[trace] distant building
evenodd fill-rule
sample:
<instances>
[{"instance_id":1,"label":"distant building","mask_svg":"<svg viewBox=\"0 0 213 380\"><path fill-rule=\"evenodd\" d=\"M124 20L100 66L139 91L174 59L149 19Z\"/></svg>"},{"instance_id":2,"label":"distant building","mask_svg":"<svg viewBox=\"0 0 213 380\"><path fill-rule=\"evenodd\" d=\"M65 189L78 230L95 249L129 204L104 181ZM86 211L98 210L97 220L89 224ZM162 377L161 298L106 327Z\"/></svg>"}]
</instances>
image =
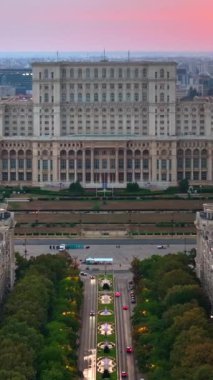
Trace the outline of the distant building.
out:
<instances>
[{"instance_id":1,"label":"distant building","mask_svg":"<svg viewBox=\"0 0 213 380\"><path fill-rule=\"evenodd\" d=\"M32 69L30 68L24 69L26 68L10 68L12 69L6 68L0 68L0 85L7 86L11 86L15 88L15 94L19 95L22 94L22 95L31 93L32 91Z\"/></svg>"},{"instance_id":2,"label":"distant building","mask_svg":"<svg viewBox=\"0 0 213 380\"><path fill-rule=\"evenodd\" d=\"M15 96L15 92L16 92L14 87L7 85L3 86L5 85L0 85L0 99L9 97L14 96Z\"/></svg>"},{"instance_id":3,"label":"distant building","mask_svg":"<svg viewBox=\"0 0 213 380\"><path fill-rule=\"evenodd\" d=\"M0 208L0 302L1 302L6 292L12 288L14 284L15 276L15 267L14 246L13 242L14 222L14 213L6 211L6 208Z\"/></svg>"}]
</instances>

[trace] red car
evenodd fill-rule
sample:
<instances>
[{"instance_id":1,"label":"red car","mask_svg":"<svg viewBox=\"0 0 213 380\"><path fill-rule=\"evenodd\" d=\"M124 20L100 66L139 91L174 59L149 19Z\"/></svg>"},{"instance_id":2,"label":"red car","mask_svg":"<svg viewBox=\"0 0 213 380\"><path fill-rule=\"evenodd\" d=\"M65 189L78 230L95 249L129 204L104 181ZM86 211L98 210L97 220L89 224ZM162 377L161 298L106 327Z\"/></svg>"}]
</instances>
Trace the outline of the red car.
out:
<instances>
[{"instance_id":1,"label":"red car","mask_svg":"<svg viewBox=\"0 0 213 380\"><path fill-rule=\"evenodd\" d=\"M128 353L132 353L133 352L133 348L131 346L127 346L126 349L127 354Z\"/></svg>"},{"instance_id":2,"label":"red car","mask_svg":"<svg viewBox=\"0 0 213 380\"><path fill-rule=\"evenodd\" d=\"M115 291L115 297L120 297L121 296L121 292L117 291L116 293Z\"/></svg>"},{"instance_id":3,"label":"red car","mask_svg":"<svg viewBox=\"0 0 213 380\"><path fill-rule=\"evenodd\" d=\"M122 309L124 310L128 310L130 308L126 305L124 305Z\"/></svg>"},{"instance_id":4,"label":"red car","mask_svg":"<svg viewBox=\"0 0 213 380\"><path fill-rule=\"evenodd\" d=\"M121 378L127 378L128 377L128 373L125 371L121 371Z\"/></svg>"}]
</instances>

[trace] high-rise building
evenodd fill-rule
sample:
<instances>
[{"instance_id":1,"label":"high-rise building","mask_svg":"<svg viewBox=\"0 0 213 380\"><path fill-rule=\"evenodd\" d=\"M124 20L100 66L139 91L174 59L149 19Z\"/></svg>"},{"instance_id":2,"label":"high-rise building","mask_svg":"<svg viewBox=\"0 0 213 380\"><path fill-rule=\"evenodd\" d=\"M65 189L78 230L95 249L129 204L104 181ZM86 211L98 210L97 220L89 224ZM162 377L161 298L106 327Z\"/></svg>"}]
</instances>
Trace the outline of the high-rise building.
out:
<instances>
[{"instance_id":1,"label":"high-rise building","mask_svg":"<svg viewBox=\"0 0 213 380\"><path fill-rule=\"evenodd\" d=\"M33 63L33 99L21 98L13 98L0 102L0 135L1 183L43 186L45 184L62 184L66 186L75 181L81 182L83 186L88 188L107 187L119 188L125 187L128 182L136 182L141 186L148 186L152 185L164 187L177 184L180 179L187 178L193 184L212 183L213 177L212 161L213 103L212 98L196 98L192 101L181 101L176 99L176 62L111 61L103 60L99 62L41 62Z\"/></svg>"}]
</instances>

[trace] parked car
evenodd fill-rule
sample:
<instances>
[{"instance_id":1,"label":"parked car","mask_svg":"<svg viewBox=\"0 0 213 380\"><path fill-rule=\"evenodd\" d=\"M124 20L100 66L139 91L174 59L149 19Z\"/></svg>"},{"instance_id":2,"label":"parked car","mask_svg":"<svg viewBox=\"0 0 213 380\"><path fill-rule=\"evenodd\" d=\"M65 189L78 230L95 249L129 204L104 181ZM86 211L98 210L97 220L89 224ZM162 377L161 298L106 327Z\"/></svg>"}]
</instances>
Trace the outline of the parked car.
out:
<instances>
[{"instance_id":1,"label":"parked car","mask_svg":"<svg viewBox=\"0 0 213 380\"><path fill-rule=\"evenodd\" d=\"M128 310L129 309L128 305L125 305L121 308L124 310Z\"/></svg>"},{"instance_id":2,"label":"parked car","mask_svg":"<svg viewBox=\"0 0 213 380\"><path fill-rule=\"evenodd\" d=\"M127 346L126 349L127 354L128 353L132 353L133 352L133 348L131 346Z\"/></svg>"},{"instance_id":3,"label":"parked car","mask_svg":"<svg viewBox=\"0 0 213 380\"><path fill-rule=\"evenodd\" d=\"M91 311L90 314L90 316L93 316L91 317L95 316L95 312L93 311Z\"/></svg>"},{"instance_id":4,"label":"parked car","mask_svg":"<svg viewBox=\"0 0 213 380\"><path fill-rule=\"evenodd\" d=\"M120 297L121 296L121 292L117 291L115 293L115 297Z\"/></svg>"}]
</instances>

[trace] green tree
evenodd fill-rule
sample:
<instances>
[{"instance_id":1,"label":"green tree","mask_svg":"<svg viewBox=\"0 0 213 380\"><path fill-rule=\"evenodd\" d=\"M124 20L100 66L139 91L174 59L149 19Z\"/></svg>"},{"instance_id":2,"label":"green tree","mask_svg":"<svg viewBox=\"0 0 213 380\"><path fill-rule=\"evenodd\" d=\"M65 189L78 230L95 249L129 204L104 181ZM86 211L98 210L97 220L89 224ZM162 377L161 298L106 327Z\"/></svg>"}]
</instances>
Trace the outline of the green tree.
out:
<instances>
[{"instance_id":1,"label":"green tree","mask_svg":"<svg viewBox=\"0 0 213 380\"><path fill-rule=\"evenodd\" d=\"M188 179L184 178L186 179L182 179L179 183L179 192L182 193L187 193L189 188L189 183Z\"/></svg>"},{"instance_id":2,"label":"green tree","mask_svg":"<svg viewBox=\"0 0 213 380\"><path fill-rule=\"evenodd\" d=\"M139 185L137 184L139 183L127 183L126 190L127 192L132 193L138 192L140 189Z\"/></svg>"},{"instance_id":3,"label":"green tree","mask_svg":"<svg viewBox=\"0 0 213 380\"><path fill-rule=\"evenodd\" d=\"M74 182L70 184L69 189L70 193L77 195L82 195L84 193L84 189L78 181L76 182Z\"/></svg>"}]
</instances>

